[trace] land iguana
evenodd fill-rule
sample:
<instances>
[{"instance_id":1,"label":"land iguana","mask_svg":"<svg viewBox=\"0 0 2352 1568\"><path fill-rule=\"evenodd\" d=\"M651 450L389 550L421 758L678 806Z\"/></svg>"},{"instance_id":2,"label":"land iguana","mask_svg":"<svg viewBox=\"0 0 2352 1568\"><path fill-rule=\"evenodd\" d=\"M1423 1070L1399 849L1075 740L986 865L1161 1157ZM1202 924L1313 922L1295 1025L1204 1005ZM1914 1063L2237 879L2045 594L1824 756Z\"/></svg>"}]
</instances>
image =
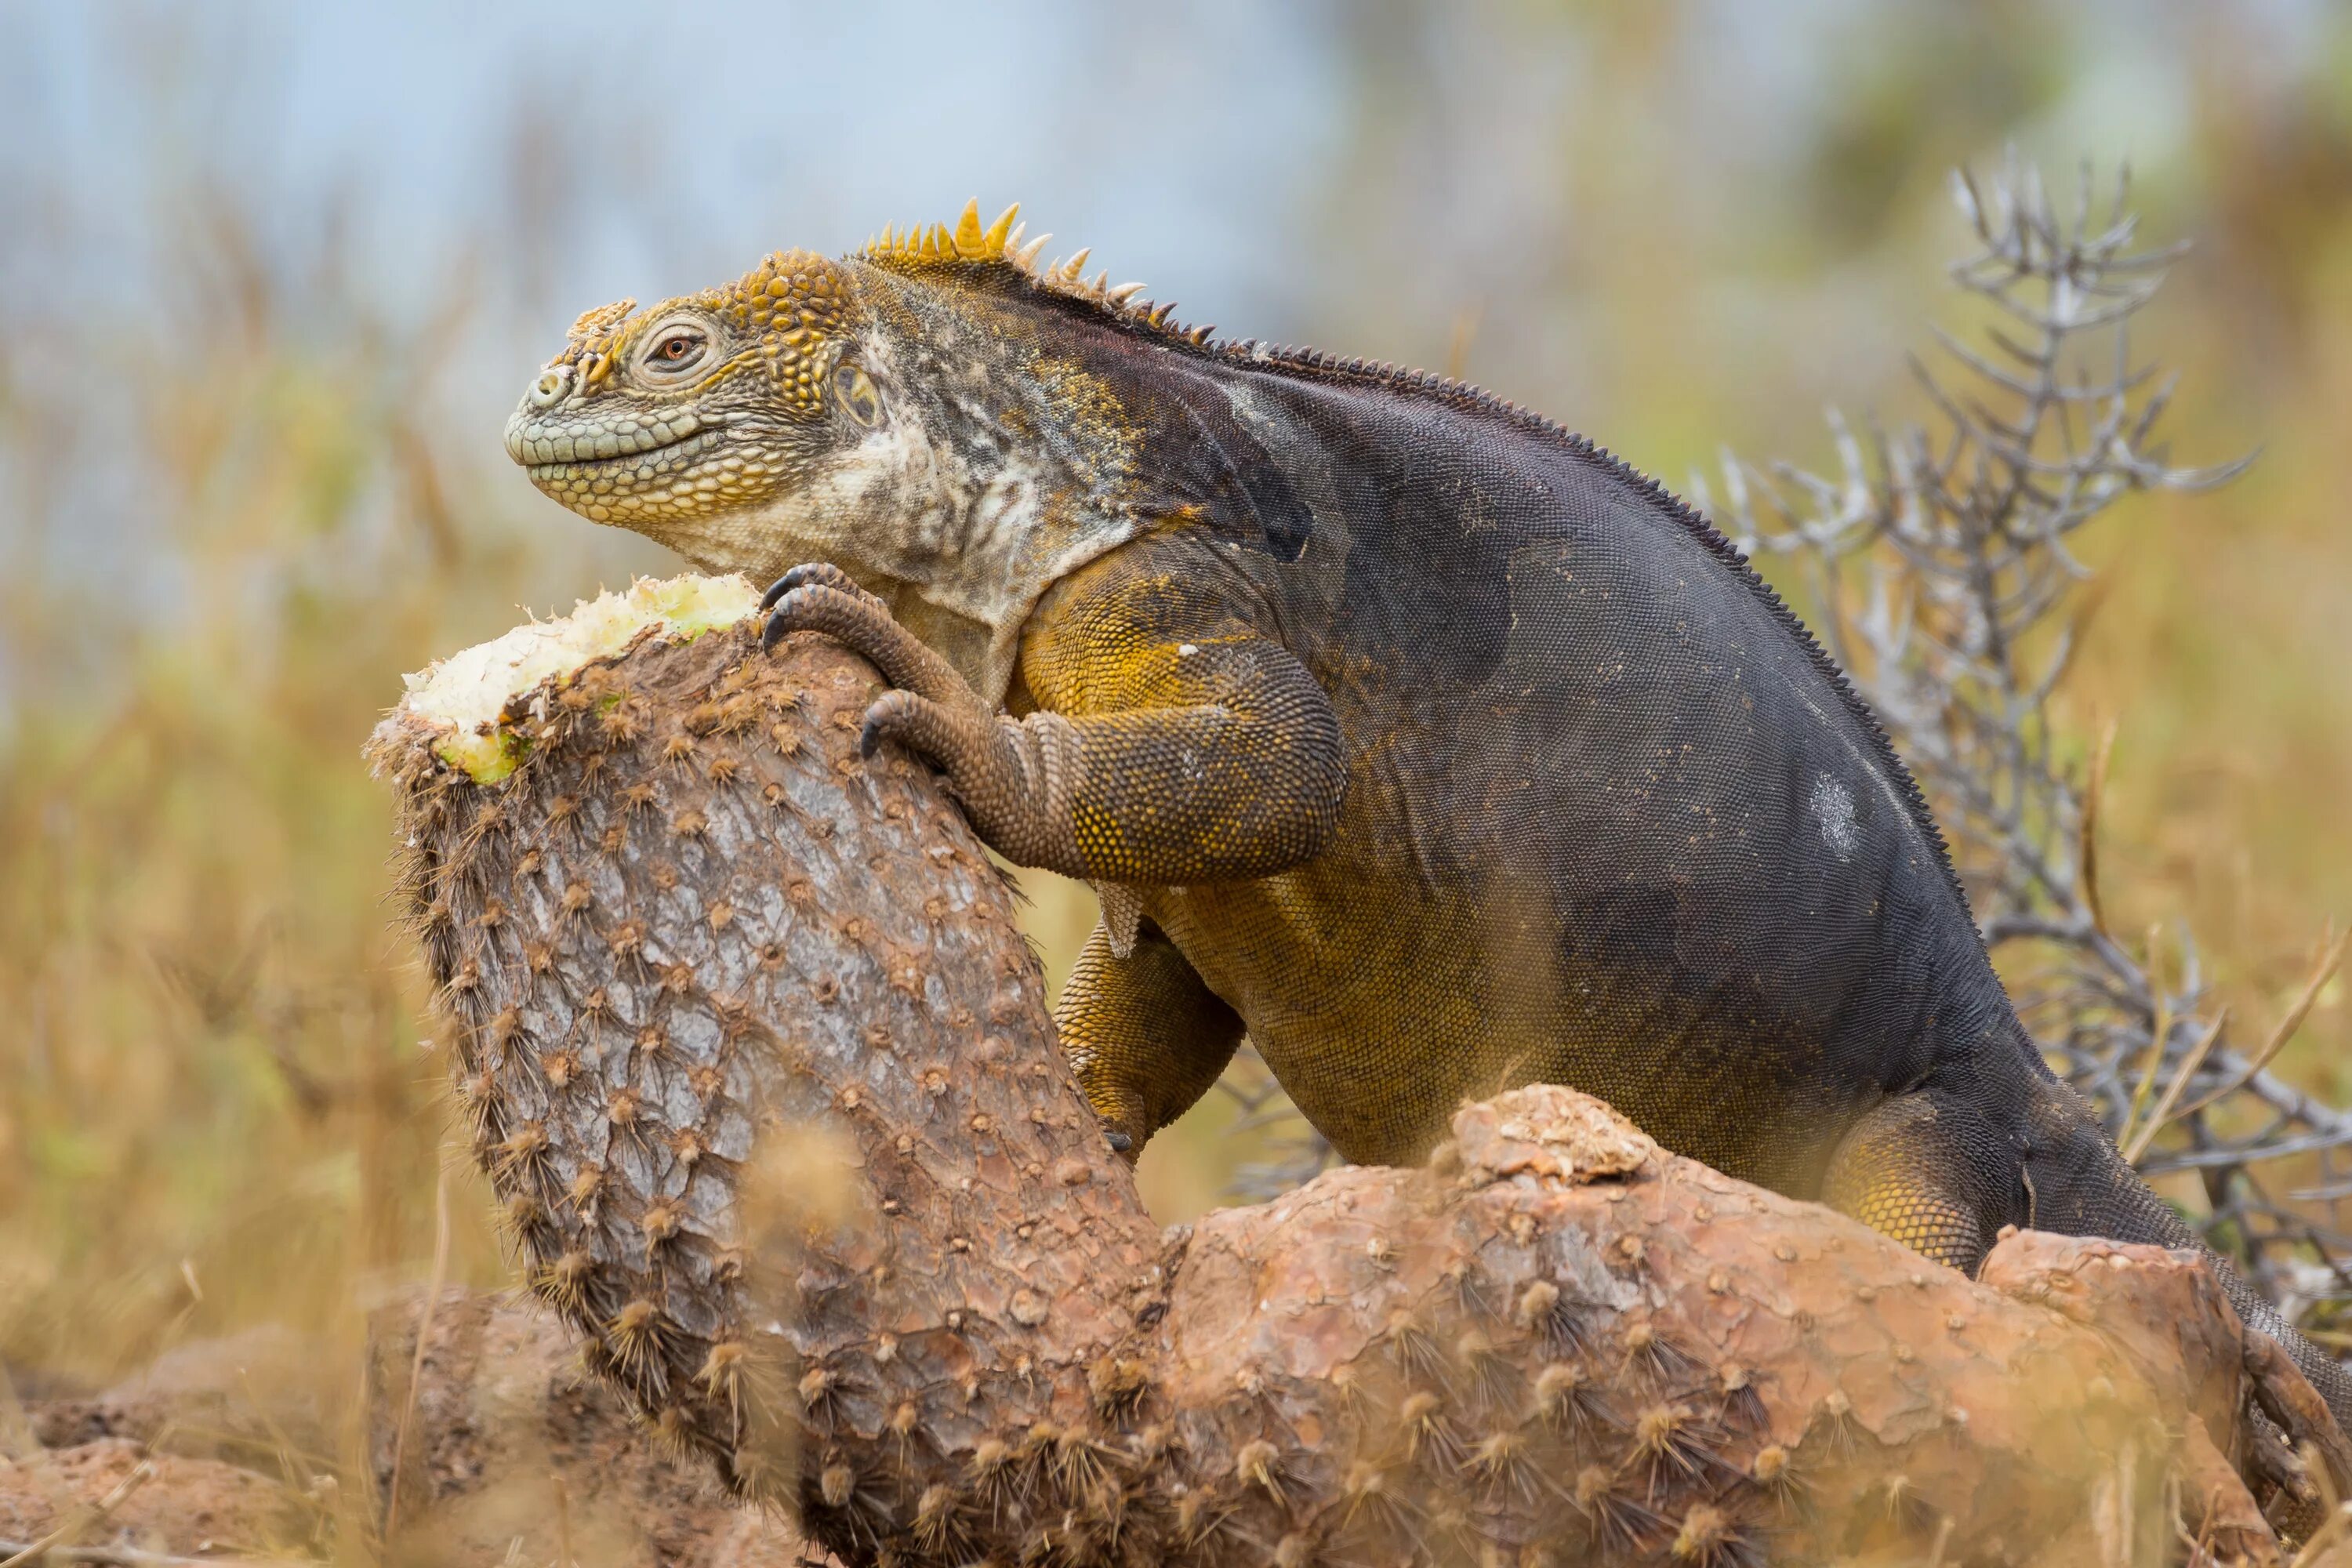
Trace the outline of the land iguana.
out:
<instances>
[{"instance_id":1,"label":"land iguana","mask_svg":"<svg viewBox=\"0 0 2352 1568\"><path fill-rule=\"evenodd\" d=\"M1301 1110L1350 1161L1400 1163L1424 1156L1462 1100L1545 1080L1601 1095L1675 1151L1795 1196L1822 1198L1927 1255L1972 1273L2005 1225L2192 1247L2198 1237L2127 1166L2084 1099L2050 1071L2005 996L1928 807L1874 718L1819 645L1723 537L1675 496L1583 437L1457 380L1313 352L1216 340L1118 286L967 207L959 224L888 232L843 260L783 251L736 282L639 311L627 300L584 314L507 426L507 447L541 489L580 514L650 535L702 569L775 578L768 635L820 630L867 655L896 688L869 710L864 742L905 745L940 768L985 840L1013 861L1093 881L1105 907L1055 1010L1069 1060L1114 1142L1132 1153L1213 1085L1246 1034ZM2352 1381L2225 1268L2241 1316L2281 1343L2350 1427Z\"/></svg>"}]
</instances>

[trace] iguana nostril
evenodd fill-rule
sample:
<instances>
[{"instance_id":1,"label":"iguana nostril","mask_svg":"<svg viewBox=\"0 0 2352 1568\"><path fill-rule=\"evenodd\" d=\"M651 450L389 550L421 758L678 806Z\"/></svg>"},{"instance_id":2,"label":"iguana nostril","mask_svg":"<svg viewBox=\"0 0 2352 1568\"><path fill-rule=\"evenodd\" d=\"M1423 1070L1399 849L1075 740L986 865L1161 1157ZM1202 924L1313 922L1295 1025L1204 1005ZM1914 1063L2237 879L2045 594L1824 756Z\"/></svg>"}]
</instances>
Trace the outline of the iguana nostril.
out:
<instances>
[{"instance_id":1,"label":"iguana nostril","mask_svg":"<svg viewBox=\"0 0 2352 1568\"><path fill-rule=\"evenodd\" d=\"M561 400L568 390L571 379L571 368L567 365L550 368L532 384L528 395L535 407L549 408Z\"/></svg>"}]
</instances>

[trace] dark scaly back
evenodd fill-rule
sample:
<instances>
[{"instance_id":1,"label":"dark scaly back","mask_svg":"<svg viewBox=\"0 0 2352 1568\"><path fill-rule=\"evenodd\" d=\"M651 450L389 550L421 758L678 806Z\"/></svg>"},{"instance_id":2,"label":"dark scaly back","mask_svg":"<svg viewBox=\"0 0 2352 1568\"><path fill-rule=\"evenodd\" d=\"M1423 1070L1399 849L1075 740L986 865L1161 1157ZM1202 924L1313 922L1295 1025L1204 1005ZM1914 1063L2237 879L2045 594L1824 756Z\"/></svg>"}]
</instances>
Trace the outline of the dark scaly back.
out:
<instances>
[{"instance_id":1,"label":"dark scaly back","mask_svg":"<svg viewBox=\"0 0 2352 1568\"><path fill-rule=\"evenodd\" d=\"M1370 386L1432 399L1451 407L1496 417L1531 436L1552 441L1617 479L1706 546L1710 554L1763 603L1774 620L1797 641L1869 739L1886 777L1895 784L1916 827L1934 848L1937 864L1965 911L1969 903L1941 830L1919 786L1879 720L1817 637L1733 543L1694 508L1653 478L1580 433L1571 431L1542 415L1469 383L1431 373L1357 358L1343 358L1308 348L1242 342L1213 346L1211 351L1230 363L1285 369L1325 382Z\"/></svg>"},{"instance_id":2,"label":"dark scaly back","mask_svg":"<svg viewBox=\"0 0 2352 1568\"><path fill-rule=\"evenodd\" d=\"M1334 384L1371 387L1496 420L1535 439L1552 443L1622 482L1694 539L1769 610L1771 618L1799 644L1868 740L1885 780L1895 786L1965 915L1969 904L1943 835L1924 795L1877 717L1810 629L1732 542L1680 497L1598 444L1535 411L1462 380L1381 362L1334 355L1310 348L1215 339L1213 325L1185 326L1173 320L1174 306L1134 298L1139 284L1110 288L1107 272L1089 284L1083 276L1084 251L1066 262L1036 263L1043 238L1024 245L1015 205L983 228L975 204L968 205L957 226L916 225L869 242L859 258L868 264L905 275L933 275L956 286L1004 292L1160 349L1234 369L1284 374Z\"/></svg>"},{"instance_id":3,"label":"dark scaly back","mask_svg":"<svg viewBox=\"0 0 2352 1568\"><path fill-rule=\"evenodd\" d=\"M1928 803L1876 715L1806 625L1726 536L1677 494L1592 440L1528 407L1463 380L1395 364L1252 339L1220 341L1213 325L1187 326L1174 321L1172 307L1108 287L1107 274L1089 285L1075 263L1034 264L1035 246L1023 248L1012 208L986 232L978 227L976 207L968 209L961 230L917 226L868 246L861 258L890 271L939 277L960 287L998 291L1160 350L1236 370L1283 374L1328 384L1372 388L1493 419L1527 436L1556 446L1613 478L1700 543L1802 648L1871 744L1885 779L1895 787L1965 913L1969 899Z\"/></svg>"},{"instance_id":4,"label":"dark scaly back","mask_svg":"<svg viewBox=\"0 0 2352 1568\"><path fill-rule=\"evenodd\" d=\"M1129 310L1111 310L1097 300L1063 295L1031 283L1040 300L1160 348L1239 370L1287 374L1328 384L1373 388L1494 419L1539 440L1551 443L1629 487L1642 500L1705 546L1720 566L1759 600L1833 689L1852 719L1867 737L1885 777L1895 786L1916 829L1932 847L1941 873L1966 913L1969 900L1939 826L1921 789L1878 718L1810 628L1731 541L1685 501L1651 477L1591 439L1535 411L1465 381L1381 362L1336 355L1309 347L1266 344L1257 340L1218 341L1212 328L1185 328L1165 319L1149 300Z\"/></svg>"}]
</instances>

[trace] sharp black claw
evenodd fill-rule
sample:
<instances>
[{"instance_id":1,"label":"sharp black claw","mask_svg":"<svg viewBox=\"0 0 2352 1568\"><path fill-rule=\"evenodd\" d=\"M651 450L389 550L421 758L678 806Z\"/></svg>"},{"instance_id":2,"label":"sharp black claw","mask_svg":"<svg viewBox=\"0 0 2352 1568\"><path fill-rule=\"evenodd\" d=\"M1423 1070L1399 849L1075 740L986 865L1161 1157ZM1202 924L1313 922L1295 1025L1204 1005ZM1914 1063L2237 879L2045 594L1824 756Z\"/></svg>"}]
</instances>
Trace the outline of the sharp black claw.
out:
<instances>
[{"instance_id":1,"label":"sharp black claw","mask_svg":"<svg viewBox=\"0 0 2352 1568\"><path fill-rule=\"evenodd\" d=\"M859 742L859 752L862 759L870 760L877 752L884 738L884 733L877 721L869 718L862 727Z\"/></svg>"},{"instance_id":2,"label":"sharp black claw","mask_svg":"<svg viewBox=\"0 0 2352 1568\"><path fill-rule=\"evenodd\" d=\"M786 623L786 617L780 612L771 616L763 628L761 639L763 651L772 652L775 647L792 629Z\"/></svg>"},{"instance_id":3,"label":"sharp black claw","mask_svg":"<svg viewBox=\"0 0 2352 1568\"><path fill-rule=\"evenodd\" d=\"M790 569L768 588L761 600L761 608L763 612L772 610L779 600L795 589L814 584L833 585L839 574L837 569L822 563L805 563Z\"/></svg>"},{"instance_id":4,"label":"sharp black claw","mask_svg":"<svg viewBox=\"0 0 2352 1568\"><path fill-rule=\"evenodd\" d=\"M1126 1153L1132 1147L1132 1141L1129 1135L1123 1131L1116 1130L1106 1130L1107 1142L1115 1152Z\"/></svg>"}]
</instances>

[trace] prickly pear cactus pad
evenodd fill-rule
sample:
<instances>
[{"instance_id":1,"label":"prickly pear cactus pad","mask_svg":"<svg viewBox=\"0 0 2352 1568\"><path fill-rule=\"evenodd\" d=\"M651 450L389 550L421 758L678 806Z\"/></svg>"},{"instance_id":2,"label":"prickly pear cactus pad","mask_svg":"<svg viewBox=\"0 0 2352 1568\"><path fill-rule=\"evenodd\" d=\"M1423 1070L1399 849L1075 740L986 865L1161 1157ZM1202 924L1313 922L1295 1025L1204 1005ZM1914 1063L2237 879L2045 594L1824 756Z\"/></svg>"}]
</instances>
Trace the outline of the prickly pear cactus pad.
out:
<instances>
[{"instance_id":1,"label":"prickly pear cactus pad","mask_svg":"<svg viewBox=\"0 0 2352 1568\"><path fill-rule=\"evenodd\" d=\"M969 1205L987 1189L1132 1191L1051 1053L1037 964L1013 930L1009 892L957 812L914 763L856 756L859 719L880 687L870 668L822 639L802 638L765 656L748 615L758 596L740 577L637 584L442 661L417 678L373 740L372 759L398 793L409 915L451 1027L457 1094L534 1289L583 1335L592 1364L629 1389L671 1444L708 1455L740 1489L774 1494L804 1406L879 1427L875 1383L829 1372L852 1340L871 1344L860 1296L903 1293L904 1363L950 1389L1036 1352L985 1343L977 1319L990 1308L1020 1337L1022 1314L1053 1311L1074 1330L1111 1307L1055 1298L1067 1286L1023 1243L927 1256L902 1225L886 1248L877 1225L916 1205ZM1139 1211L1129 1225L1139 1266L1160 1247Z\"/></svg>"}]
</instances>

